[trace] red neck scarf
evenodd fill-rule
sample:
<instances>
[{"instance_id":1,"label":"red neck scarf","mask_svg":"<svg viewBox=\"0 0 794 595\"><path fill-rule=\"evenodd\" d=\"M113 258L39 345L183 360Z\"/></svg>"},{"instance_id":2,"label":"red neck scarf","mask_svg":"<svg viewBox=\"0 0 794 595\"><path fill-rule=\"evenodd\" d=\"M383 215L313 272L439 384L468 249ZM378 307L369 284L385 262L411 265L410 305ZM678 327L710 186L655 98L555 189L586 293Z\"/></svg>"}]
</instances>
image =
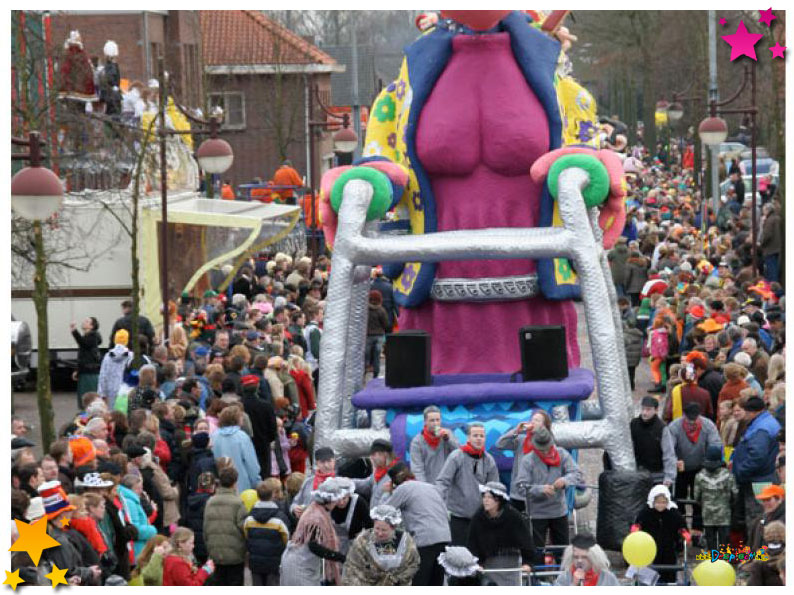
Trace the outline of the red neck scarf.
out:
<instances>
[{"instance_id":1,"label":"red neck scarf","mask_svg":"<svg viewBox=\"0 0 794 595\"><path fill-rule=\"evenodd\" d=\"M687 419L684 419L683 424L683 428L687 437L693 444L697 443L702 427L702 422L699 417L695 422L692 422Z\"/></svg>"},{"instance_id":2,"label":"red neck scarf","mask_svg":"<svg viewBox=\"0 0 794 595\"><path fill-rule=\"evenodd\" d=\"M545 464L550 467L555 467L560 466L561 462L559 452L556 448L556 446L552 445L548 452L544 453L536 449L535 448L535 453L541 461Z\"/></svg>"},{"instance_id":3,"label":"red neck scarf","mask_svg":"<svg viewBox=\"0 0 794 595\"><path fill-rule=\"evenodd\" d=\"M436 436L425 427L423 428L422 435L426 442L431 448L436 449L440 443L441 439L441 436Z\"/></svg>"},{"instance_id":4,"label":"red neck scarf","mask_svg":"<svg viewBox=\"0 0 794 595\"><path fill-rule=\"evenodd\" d=\"M599 573L595 572L592 568L590 570L586 571L583 586L596 586L599 578ZM571 567L572 576L576 569L576 568L573 564Z\"/></svg>"},{"instance_id":5,"label":"red neck scarf","mask_svg":"<svg viewBox=\"0 0 794 595\"><path fill-rule=\"evenodd\" d=\"M462 451L469 455L477 458L481 458L484 453L484 448L480 449L476 449L468 442L460 447Z\"/></svg>"},{"instance_id":6,"label":"red neck scarf","mask_svg":"<svg viewBox=\"0 0 794 595\"><path fill-rule=\"evenodd\" d=\"M326 473L322 473L316 470L313 482L313 490L317 490L319 486L327 479L335 476L335 472Z\"/></svg>"},{"instance_id":7,"label":"red neck scarf","mask_svg":"<svg viewBox=\"0 0 794 595\"><path fill-rule=\"evenodd\" d=\"M374 477L376 483L380 481L393 466L397 463L398 459L395 459L385 466L375 468L373 473Z\"/></svg>"},{"instance_id":8,"label":"red neck scarf","mask_svg":"<svg viewBox=\"0 0 794 595\"><path fill-rule=\"evenodd\" d=\"M526 436L523 443L523 451L524 455L527 455L533 451L534 447L532 443L532 438L534 431L530 426L526 433Z\"/></svg>"}]
</instances>

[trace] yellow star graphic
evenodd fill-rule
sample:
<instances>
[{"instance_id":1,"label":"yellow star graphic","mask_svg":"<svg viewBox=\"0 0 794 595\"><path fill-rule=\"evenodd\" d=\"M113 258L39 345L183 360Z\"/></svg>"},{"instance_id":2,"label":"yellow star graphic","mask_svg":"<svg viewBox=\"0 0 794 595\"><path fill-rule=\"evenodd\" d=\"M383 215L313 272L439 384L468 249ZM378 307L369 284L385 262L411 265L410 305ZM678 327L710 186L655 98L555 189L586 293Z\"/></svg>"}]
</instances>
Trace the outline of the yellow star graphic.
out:
<instances>
[{"instance_id":1,"label":"yellow star graphic","mask_svg":"<svg viewBox=\"0 0 794 595\"><path fill-rule=\"evenodd\" d=\"M70 519L65 517L60 520L61 527L64 528L68 526L69 526L70 520Z\"/></svg>"},{"instance_id":2,"label":"yellow star graphic","mask_svg":"<svg viewBox=\"0 0 794 595\"><path fill-rule=\"evenodd\" d=\"M11 586L14 591L18 585L25 582L19 575L19 569L13 572L5 571L6 575L6 580L1 584Z\"/></svg>"},{"instance_id":3,"label":"yellow star graphic","mask_svg":"<svg viewBox=\"0 0 794 595\"><path fill-rule=\"evenodd\" d=\"M15 520L16 526L19 532L20 537L14 542L9 551L14 551L27 552L35 565L38 566L43 550L60 546L59 542L46 533L47 524L47 518L43 517L34 523L29 524L19 520Z\"/></svg>"},{"instance_id":4,"label":"yellow star graphic","mask_svg":"<svg viewBox=\"0 0 794 595\"><path fill-rule=\"evenodd\" d=\"M59 584L69 585L65 577L65 575L68 569L59 569L54 563L51 573L45 575L45 578L51 579L52 587L55 588Z\"/></svg>"}]
</instances>

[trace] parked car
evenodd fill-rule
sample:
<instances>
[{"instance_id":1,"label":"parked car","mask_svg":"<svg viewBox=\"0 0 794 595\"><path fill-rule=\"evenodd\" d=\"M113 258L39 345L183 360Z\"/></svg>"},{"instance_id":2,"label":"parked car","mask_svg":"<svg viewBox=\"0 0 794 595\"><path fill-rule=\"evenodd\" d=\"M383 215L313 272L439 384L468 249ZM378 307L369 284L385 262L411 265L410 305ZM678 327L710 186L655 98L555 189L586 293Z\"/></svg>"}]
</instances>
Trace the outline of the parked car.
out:
<instances>
[{"instance_id":1,"label":"parked car","mask_svg":"<svg viewBox=\"0 0 794 595\"><path fill-rule=\"evenodd\" d=\"M724 142L719 145L719 156L727 161L729 161L735 157L740 157L741 153L748 149L744 144L736 142Z\"/></svg>"},{"instance_id":2,"label":"parked car","mask_svg":"<svg viewBox=\"0 0 794 595\"><path fill-rule=\"evenodd\" d=\"M779 163L776 161L768 157L763 158L757 155L756 162L756 172L757 176L769 174L777 175L779 172ZM740 161L739 166L743 176L747 176L750 177L752 173L752 158Z\"/></svg>"},{"instance_id":3,"label":"parked car","mask_svg":"<svg viewBox=\"0 0 794 595\"><path fill-rule=\"evenodd\" d=\"M742 178L744 184L745 190L744 202L748 204L752 201L752 176L748 175L744 175ZM725 179L720 185L720 196L723 198L727 196L727 191L732 185L731 179ZM775 174L772 174L772 182L775 186L779 184L779 175ZM760 180L760 176L765 174L759 174L758 180ZM760 196L759 198L759 205L760 203Z\"/></svg>"}]
</instances>

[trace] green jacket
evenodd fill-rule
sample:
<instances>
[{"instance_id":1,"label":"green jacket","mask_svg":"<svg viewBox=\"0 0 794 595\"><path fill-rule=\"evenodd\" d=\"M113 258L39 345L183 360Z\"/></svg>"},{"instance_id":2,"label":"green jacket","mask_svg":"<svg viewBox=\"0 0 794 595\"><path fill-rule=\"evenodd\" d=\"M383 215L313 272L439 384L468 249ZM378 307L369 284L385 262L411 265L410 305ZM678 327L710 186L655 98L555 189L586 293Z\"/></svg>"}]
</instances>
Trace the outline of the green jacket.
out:
<instances>
[{"instance_id":1,"label":"green jacket","mask_svg":"<svg viewBox=\"0 0 794 595\"><path fill-rule=\"evenodd\" d=\"M702 508L703 522L705 526L729 526L731 522L731 504L737 495L738 491L733 474L723 466L712 472L704 468L696 476L694 482L694 500L700 502Z\"/></svg>"},{"instance_id":2,"label":"green jacket","mask_svg":"<svg viewBox=\"0 0 794 595\"><path fill-rule=\"evenodd\" d=\"M203 537L209 557L217 564L226 565L240 564L245 562L246 548L243 526L247 513L246 509L235 488L220 488L207 502L204 513L203 528Z\"/></svg>"}]
</instances>

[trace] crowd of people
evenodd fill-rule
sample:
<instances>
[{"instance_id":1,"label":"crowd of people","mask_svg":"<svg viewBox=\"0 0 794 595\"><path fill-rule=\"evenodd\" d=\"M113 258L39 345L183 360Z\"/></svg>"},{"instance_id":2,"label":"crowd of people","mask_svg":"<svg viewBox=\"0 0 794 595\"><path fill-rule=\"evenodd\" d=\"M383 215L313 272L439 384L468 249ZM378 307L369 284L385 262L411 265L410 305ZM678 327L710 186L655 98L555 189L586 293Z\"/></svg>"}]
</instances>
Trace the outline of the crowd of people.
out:
<instances>
[{"instance_id":1,"label":"crowd of people","mask_svg":"<svg viewBox=\"0 0 794 595\"><path fill-rule=\"evenodd\" d=\"M201 299L185 295L170 305L167 338L142 316L136 321L143 360L135 363L132 347L132 303L126 302L105 343L96 318L71 327L79 352L76 372L78 413L40 458L23 419L12 421L12 518L31 523L46 517L49 533L62 545L45 551L38 567L25 552L14 552L11 563L28 584L44 584L47 564L65 568L71 585L244 585L246 565L254 585L364 585L519 584L522 574L549 561L544 548L555 544L559 585L619 585L606 554L585 531L570 531L569 490L585 482L574 455L555 443L550 416L542 409L527 412L526 420L503 434L492 448L514 453L511 481L506 486L485 443L485 427L472 420L463 445L444 424L439 407L424 408L424 429L409 445L410 463L397 458L389 441L375 440L367 460L337 468L337 457L329 447L314 449L312 436L329 259L296 259L280 253L246 262L223 293L217 291L232 268L216 271ZM639 412L630 426L637 465L655 484L631 529L648 532L658 545L654 564L675 565L683 541L710 550L747 544L753 552L765 546L768 558L743 565L739 581L752 585L782 584L785 539L785 293L779 279L780 237L779 200L773 193L762 207L759 274L754 273L749 209L728 199L716 213L702 202L689 171L666 167L638 147L626 163L629 191L625 232L608 256L622 319L628 371ZM379 376L384 336L394 328L397 312L389 280L376 270L372 279L365 359L367 375ZM653 381L650 387L639 382L635 370L648 364ZM675 571L661 570L661 582L676 582Z\"/></svg>"}]
</instances>

